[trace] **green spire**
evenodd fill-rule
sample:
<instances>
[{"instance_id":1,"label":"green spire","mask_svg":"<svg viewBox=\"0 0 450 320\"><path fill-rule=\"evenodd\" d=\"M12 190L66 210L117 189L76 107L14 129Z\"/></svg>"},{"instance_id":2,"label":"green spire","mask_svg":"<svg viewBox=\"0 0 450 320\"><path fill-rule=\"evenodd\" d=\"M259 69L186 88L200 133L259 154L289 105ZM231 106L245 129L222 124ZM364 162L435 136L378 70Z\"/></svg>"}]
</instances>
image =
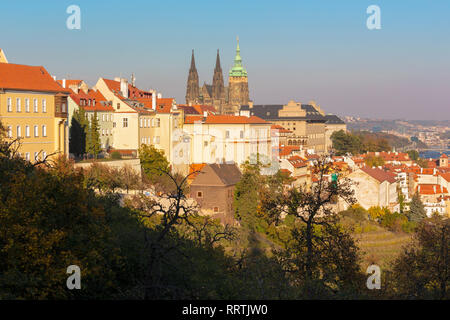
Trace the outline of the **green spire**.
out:
<instances>
[{"instance_id":1,"label":"green spire","mask_svg":"<svg viewBox=\"0 0 450 320\"><path fill-rule=\"evenodd\" d=\"M237 42L236 55L234 61L234 65L230 71L229 74L229 76L234 77L247 77L247 73L245 69L243 68L242 64L242 60L240 54L239 39L237 36Z\"/></svg>"}]
</instances>

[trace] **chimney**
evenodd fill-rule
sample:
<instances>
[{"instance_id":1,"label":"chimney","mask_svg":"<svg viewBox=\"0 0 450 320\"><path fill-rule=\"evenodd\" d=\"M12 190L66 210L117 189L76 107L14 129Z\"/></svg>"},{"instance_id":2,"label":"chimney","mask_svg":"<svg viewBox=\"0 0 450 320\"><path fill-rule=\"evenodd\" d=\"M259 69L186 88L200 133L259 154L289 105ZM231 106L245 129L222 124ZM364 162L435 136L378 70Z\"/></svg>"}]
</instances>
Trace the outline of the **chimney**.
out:
<instances>
[{"instance_id":1,"label":"chimney","mask_svg":"<svg viewBox=\"0 0 450 320\"><path fill-rule=\"evenodd\" d=\"M56 80L56 76L53 75L52 77L54 80L55 82Z\"/></svg>"},{"instance_id":2,"label":"chimney","mask_svg":"<svg viewBox=\"0 0 450 320\"><path fill-rule=\"evenodd\" d=\"M121 78L120 81L120 89L122 96L125 96L123 97L128 98L128 83L126 79Z\"/></svg>"},{"instance_id":3,"label":"chimney","mask_svg":"<svg viewBox=\"0 0 450 320\"><path fill-rule=\"evenodd\" d=\"M253 107L253 101L249 101L248 104L250 109L254 108Z\"/></svg>"},{"instance_id":4,"label":"chimney","mask_svg":"<svg viewBox=\"0 0 450 320\"><path fill-rule=\"evenodd\" d=\"M154 90L150 90L152 93L152 109L155 110L156 110L156 91Z\"/></svg>"},{"instance_id":5,"label":"chimney","mask_svg":"<svg viewBox=\"0 0 450 320\"><path fill-rule=\"evenodd\" d=\"M66 79L62 79L62 84L63 88L66 88Z\"/></svg>"}]
</instances>

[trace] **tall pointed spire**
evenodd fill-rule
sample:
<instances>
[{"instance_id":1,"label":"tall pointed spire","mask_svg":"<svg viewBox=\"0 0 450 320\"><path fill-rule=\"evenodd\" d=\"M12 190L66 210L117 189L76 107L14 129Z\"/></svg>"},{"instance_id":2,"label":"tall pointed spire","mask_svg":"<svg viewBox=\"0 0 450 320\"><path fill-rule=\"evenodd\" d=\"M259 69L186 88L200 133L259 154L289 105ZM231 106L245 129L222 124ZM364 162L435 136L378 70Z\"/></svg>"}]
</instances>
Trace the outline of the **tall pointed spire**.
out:
<instances>
[{"instance_id":1,"label":"tall pointed spire","mask_svg":"<svg viewBox=\"0 0 450 320\"><path fill-rule=\"evenodd\" d=\"M242 60L240 54L239 37L237 37L237 42L236 55L234 60L234 64L232 68L229 73L229 76L238 77L247 77L247 73L245 69L243 68L242 64Z\"/></svg>"},{"instance_id":2,"label":"tall pointed spire","mask_svg":"<svg viewBox=\"0 0 450 320\"><path fill-rule=\"evenodd\" d=\"M223 74L220 63L219 49L217 49L216 63L214 71L212 86L212 96L213 100L224 100L225 98L225 94L224 83Z\"/></svg>"},{"instance_id":3,"label":"tall pointed spire","mask_svg":"<svg viewBox=\"0 0 450 320\"><path fill-rule=\"evenodd\" d=\"M192 49L192 55L191 60L190 71L193 70L197 71L196 70L195 62L194 53L194 49Z\"/></svg>"},{"instance_id":4,"label":"tall pointed spire","mask_svg":"<svg viewBox=\"0 0 450 320\"><path fill-rule=\"evenodd\" d=\"M220 58L219 53L219 49L217 49L217 54L216 61L215 70L220 70L221 72Z\"/></svg>"},{"instance_id":5,"label":"tall pointed spire","mask_svg":"<svg viewBox=\"0 0 450 320\"><path fill-rule=\"evenodd\" d=\"M192 50L191 64L190 66L188 78L187 83L186 95L185 100L186 98L186 104L195 104L199 103L199 82L197 70L195 65L194 50Z\"/></svg>"}]
</instances>

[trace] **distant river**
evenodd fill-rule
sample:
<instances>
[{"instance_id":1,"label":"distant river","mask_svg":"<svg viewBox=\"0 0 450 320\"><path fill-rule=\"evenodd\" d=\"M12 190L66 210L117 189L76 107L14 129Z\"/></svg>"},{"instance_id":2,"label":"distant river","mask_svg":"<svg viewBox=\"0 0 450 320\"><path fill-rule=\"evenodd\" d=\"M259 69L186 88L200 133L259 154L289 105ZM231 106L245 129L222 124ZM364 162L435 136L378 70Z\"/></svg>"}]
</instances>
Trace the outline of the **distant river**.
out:
<instances>
[{"instance_id":1,"label":"distant river","mask_svg":"<svg viewBox=\"0 0 450 320\"><path fill-rule=\"evenodd\" d=\"M440 157L442 150L441 151L437 151L427 150L429 151L424 151L419 153L420 158L421 158L430 159L428 158L436 159ZM448 150L442 151L449 156L450 156L450 150Z\"/></svg>"}]
</instances>

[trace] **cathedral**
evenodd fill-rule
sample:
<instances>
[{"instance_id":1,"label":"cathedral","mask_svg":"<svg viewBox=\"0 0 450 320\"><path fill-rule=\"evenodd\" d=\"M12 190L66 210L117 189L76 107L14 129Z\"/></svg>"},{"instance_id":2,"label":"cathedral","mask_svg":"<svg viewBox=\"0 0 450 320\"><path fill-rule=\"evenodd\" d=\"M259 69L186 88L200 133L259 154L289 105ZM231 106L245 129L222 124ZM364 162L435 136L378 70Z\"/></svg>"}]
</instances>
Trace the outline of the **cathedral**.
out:
<instances>
[{"instance_id":1,"label":"cathedral","mask_svg":"<svg viewBox=\"0 0 450 320\"><path fill-rule=\"evenodd\" d=\"M221 114L234 114L238 112L240 105L249 105L249 98L248 79L246 70L242 67L242 60L240 54L239 41L237 38L237 48L233 66L229 72L228 86L225 86L223 74L220 62L219 49L217 52L216 63L213 76L212 85L204 83L200 89L199 84L199 80L197 70L195 64L194 51L192 51L191 64L187 81L186 98L186 104L191 105L201 104L214 106L217 111Z\"/></svg>"}]
</instances>

